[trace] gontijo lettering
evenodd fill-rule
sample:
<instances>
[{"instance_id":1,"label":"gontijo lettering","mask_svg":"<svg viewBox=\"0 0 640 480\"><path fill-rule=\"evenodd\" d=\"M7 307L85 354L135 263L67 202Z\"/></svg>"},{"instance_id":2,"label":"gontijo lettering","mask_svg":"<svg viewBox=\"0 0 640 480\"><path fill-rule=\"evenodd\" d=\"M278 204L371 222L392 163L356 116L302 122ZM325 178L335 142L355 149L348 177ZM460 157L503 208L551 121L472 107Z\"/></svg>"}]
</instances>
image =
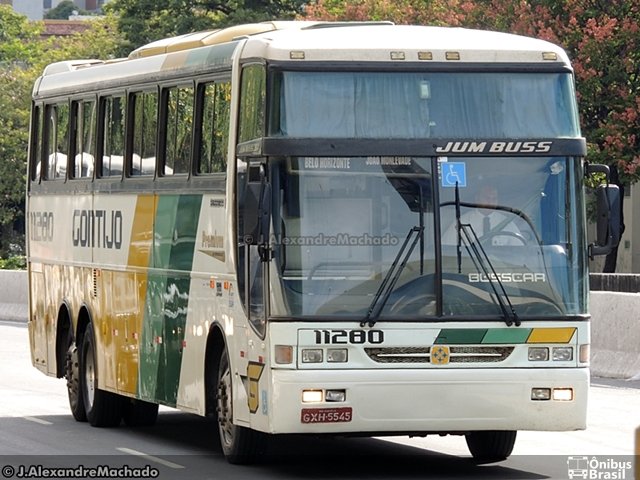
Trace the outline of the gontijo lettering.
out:
<instances>
[{"instance_id":1,"label":"gontijo lettering","mask_svg":"<svg viewBox=\"0 0 640 480\"><path fill-rule=\"evenodd\" d=\"M120 249L122 245L123 227L123 218L121 210L83 210L77 209L73 211L72 224L72 239L74 247L89 247L111 249Z\"/></svg>"}]
</instances>

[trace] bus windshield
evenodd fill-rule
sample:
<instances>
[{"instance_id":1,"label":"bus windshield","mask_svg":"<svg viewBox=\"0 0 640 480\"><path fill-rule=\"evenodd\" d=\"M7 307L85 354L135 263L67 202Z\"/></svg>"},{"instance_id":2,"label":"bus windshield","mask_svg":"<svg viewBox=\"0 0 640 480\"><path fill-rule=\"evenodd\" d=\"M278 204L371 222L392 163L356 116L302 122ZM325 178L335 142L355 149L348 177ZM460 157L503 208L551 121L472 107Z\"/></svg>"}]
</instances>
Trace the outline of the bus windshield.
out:
<instances>
[{"instance_id":1,"label":"bus windshield","mask_svg":"<svg viewBox=\"0 0 640 480\"><path fill-rule=\"evenodd\" d=\"M458 158L450 162L445 158L409 157L296 157L271 160L271 179L277 187L273 189L272 286L271 315L364 319L377 299L378 319L479 318L503 318L495 286L501 286L520 318L550 318L586 312L586 293L582 230L584 220L578 180L579 160L566 157L494 157ZM464 165L464 182L450 183L449 172L453 165ZM383 298L377 293L385 281L389 291Z\"/></svg>"},{"instance_id":2,"label":"bus windshield","mask_svg":"<svg viewBox=\"0 0 640 480\"><path fill-rule=\"evenodd\" d=\"M572 78L569 73L460 72L449 73L441 72L298 72L278 72L274 81L278 96L270 132L271 136L314 138L539 138L579 137L579 128Z\"/></svg>"}]
</instances>

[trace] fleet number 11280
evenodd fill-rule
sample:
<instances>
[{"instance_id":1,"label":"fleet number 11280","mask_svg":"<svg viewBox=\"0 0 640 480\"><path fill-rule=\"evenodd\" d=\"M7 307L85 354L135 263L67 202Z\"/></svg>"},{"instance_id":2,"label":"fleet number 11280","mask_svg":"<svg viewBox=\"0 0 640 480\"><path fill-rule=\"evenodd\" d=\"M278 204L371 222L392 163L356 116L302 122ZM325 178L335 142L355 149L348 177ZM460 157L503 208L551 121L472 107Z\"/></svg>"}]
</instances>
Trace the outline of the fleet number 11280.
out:
<instances>
[{"instance_id":1,"label":"fleet number 11280","mask_svg":"<svg viewBox=\"0 0 640 480\"><path fill-rule=\"evenodd\" d=\"M384 332L380 330L355 330L327 329L325 330L314 330L316 344L363 344L367 343L372 344L382 344L384 341Z\"/></svg>"}]
</instances>

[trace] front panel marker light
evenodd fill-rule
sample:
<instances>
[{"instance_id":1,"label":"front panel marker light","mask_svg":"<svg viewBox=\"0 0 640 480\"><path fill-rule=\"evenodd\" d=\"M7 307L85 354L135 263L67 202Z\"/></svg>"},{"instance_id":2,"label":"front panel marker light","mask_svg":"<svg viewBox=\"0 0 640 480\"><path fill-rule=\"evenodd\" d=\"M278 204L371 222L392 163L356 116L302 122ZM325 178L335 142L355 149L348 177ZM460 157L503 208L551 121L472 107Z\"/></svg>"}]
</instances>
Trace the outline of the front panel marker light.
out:
<instances>
[{"instance_id":1,"label":"front panel marker light","mask_svg":"<svg viewBox=\"0 0 640 480\"><path fill-rule=\"evenodd\" d=\"M275 345L275 364L289 364L293 363L293 347L289 345Z\"/></svg>"},{"instance_id":2,"label":"front panel marker light","mask_svg":"<svg viewBox=\"0 0 640 480\"><path fill-rule=\"evenodd\" d=\"M531 400L542 401L546 400L550 400L551 396L551 389L549 388L532 388L531 393Z\"/></svg>"},{"instance_id":3,"label":"front panel marker light","mask_svg":"<svg viewBox=\"0 0 640 480\"><path fill-rule=\"evenodd\" d=\"M303 390L302 395L302 403L319 403L323 401L323 390Z\"/></svg>"},{"instance_id":4,"label":"front panel marker light","mask_svg":"<svg viewBox=\"0 0 640 480\"><path fill-rule=\"evenodd\" d=\"M346 391L344 390L326 390L325 395L325 401L328 402L345 402L346 398Z\"/></svg>"},{"instance_id":5,"label":"front panel marker light","mask_svg":"<svg viewBox=\"0 0 640 480\"><path fill-rule=\"evenodd\" d=\"M588 364L590 360L590 344L581 344L579 348L579 362L583 364Z\"/></svg>"},{"instance_id":6,"label":"front panel marker light","mask_svg":"<svg viewBox=\"0 0 640 480\"><path fill-rule=\"evenodd\" d=\"M553 391L553 400L558 401L572 401L573 399L573 389L571 388L554 388Z\"/></svg>"}]
</instances>

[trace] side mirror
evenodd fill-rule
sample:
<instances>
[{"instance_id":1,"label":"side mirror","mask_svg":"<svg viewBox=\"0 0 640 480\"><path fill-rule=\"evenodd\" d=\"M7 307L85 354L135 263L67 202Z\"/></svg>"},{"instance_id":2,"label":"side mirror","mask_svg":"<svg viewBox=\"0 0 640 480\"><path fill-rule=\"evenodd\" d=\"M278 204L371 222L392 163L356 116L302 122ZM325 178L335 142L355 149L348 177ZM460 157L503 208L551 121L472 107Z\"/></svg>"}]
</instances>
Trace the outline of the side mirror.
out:
<instances>
[{"instance_id":1,"label":"side mirror","mask_svg":"<svg viewBox=\"0 0 640 480\"><path fill-rule=\"evenodd\" d=\"M243 219L244 225L243 232L245 244L252 245L264 245L268 243L270 231L271 191L271 185L265 182L249 182L245 190L243 206Z\"/></svg>"},{"instance_id":2,"label":"side mirror","mask_svg":"<svg viewBox=\"0 0 640 480\"><path fill-rule=\"evenodd\" d=\"M596 226L596 243L589 246L589 255L591 259L596 255L605 255L611 252L618 244L620 240L620 192L617 185L609 184L607 185L599 185L596 190L596 209L597 213Z\"/></svg>"}]
</instances>

